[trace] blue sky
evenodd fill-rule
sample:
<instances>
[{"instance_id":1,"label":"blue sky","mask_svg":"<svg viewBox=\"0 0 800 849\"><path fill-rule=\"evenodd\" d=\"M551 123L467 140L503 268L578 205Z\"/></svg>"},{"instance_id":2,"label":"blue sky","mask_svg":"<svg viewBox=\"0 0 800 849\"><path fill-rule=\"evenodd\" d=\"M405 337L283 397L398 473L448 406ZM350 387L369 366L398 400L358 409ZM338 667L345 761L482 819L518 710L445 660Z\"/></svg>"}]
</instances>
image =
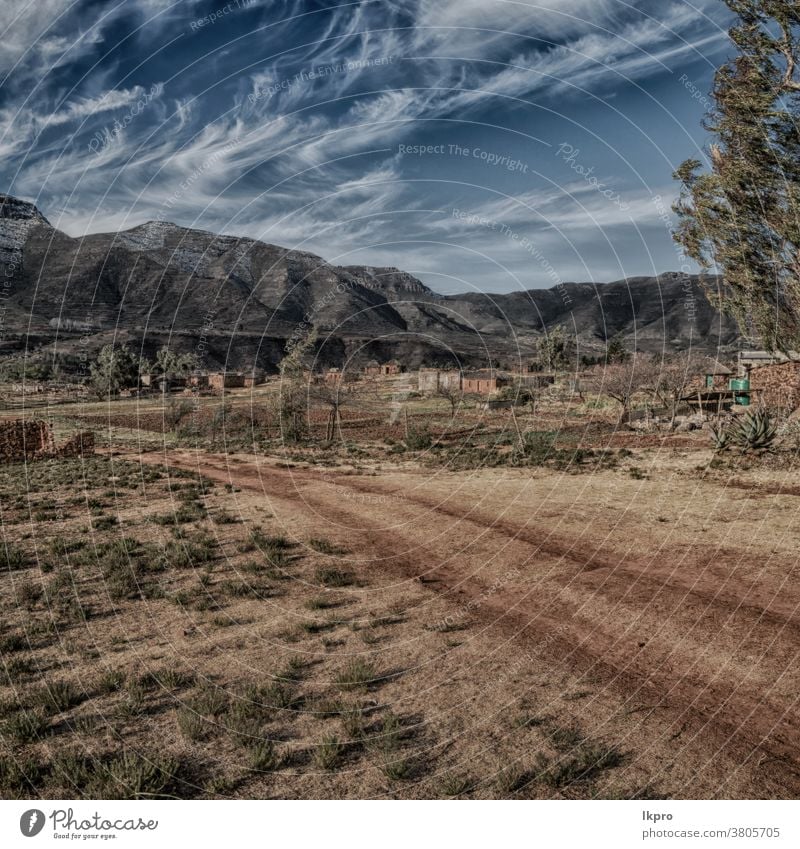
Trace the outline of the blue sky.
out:
<instances>
[{"instance_id":1,"label":"blue sky","mask_svg":"<svg viewBox=\"0 0 800 849\"><path fill-rule=\"evenodd\" d=\"M334 264L394 265L417 275L437 291L504 291L551 286L562 281L606 281L679 269L664 212L677 191L670 174L684 158L703 155L702 120L715 67L730 53L728 8L719 0L394 0L349 2L105 0L0 0L0 190L35 201L54 224L72 235L129 228L154 217L319 253Z\"/></svg>"}]
</instances>

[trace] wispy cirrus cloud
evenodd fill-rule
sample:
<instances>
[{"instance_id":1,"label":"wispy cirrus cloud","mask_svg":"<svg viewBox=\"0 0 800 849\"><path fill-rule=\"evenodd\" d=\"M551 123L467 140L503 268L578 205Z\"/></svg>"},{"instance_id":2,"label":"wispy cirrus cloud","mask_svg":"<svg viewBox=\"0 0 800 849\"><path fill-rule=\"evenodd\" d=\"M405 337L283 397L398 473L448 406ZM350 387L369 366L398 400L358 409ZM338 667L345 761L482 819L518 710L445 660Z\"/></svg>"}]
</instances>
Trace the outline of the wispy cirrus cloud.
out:
<instances>
[{"instance_id":1,"label":"wispy cirrus cloud","mask_svg":"<svg viewBox=\"0 0 800 849\"><path fill-rule=\"evenodd\" d=\"M7 189L64 208L64 225L73 233L134 225L161 214L168 199L170 215L180 223L252 235L289 245L310 245L324 253L373 251L382 257L392 241L412 253L431 231L456 241L460 231L503 253L509 247L490 233L475 233L456 221L438 222L432 210L470 206L518 226L582 234L588 254L603 230L650 226L649 183L664 188L669 178L669 136L640 125L637 100L649 100L670 127L672 104L661 105L676 70L692 66L701 88L725 39L721 28L703 13L719 6L718 0L538 0L405 0L321 5L300 0L251 5L198 30L190 24L220 4L136 0L122 5L46 0L48 20L59 21L59 33L28 11L20 18L8 0L0 0L11 11L10 41L0 49L0 67L9 66L8 84L0 86L0 146ZM629 200L629 216L557 167L551 147L563 141L565 128L584 143ZM515 178L471 158L446 153L415 158L397 156L400 143L482 148L526 160L526 174ZM157 99L94 155L87 149L89 139L155 85L162 85ZM23 84L38 67L40 78L33 98ZM49 61L62 68L57 81L47 74ZM644 148L658 144L657 156L642 157ZM661 256L670 257L661 226ZM675 92L693 108L680 85ZM685 116L674 121L684 135Z\"/></svg>"}]
</instances>

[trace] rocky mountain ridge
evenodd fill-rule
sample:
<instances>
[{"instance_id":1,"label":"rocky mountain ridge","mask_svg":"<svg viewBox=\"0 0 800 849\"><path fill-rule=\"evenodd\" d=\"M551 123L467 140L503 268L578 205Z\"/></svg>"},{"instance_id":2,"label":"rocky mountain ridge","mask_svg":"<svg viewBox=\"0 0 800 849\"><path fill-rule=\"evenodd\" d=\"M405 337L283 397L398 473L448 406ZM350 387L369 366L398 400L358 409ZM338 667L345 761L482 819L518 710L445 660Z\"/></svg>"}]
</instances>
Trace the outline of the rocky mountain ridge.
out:
<instances>
[{"instance_id":1,"label":"rocky mountain ridge","mask_svg":"<svg viewBox=\"0 0 800 849\"><path fill-rule=\"evenodd\" d=\"M263 367L274 371L297 327L312 324L319 330L321 363L342 365L350 361L397 357L410 366L459 361L476 367L492 359L530 361L539 336L558 325L577 331L579 347L588 353L603 350L606 339L621 332L633 347L656 350L695 347L714 353L735 346L738 336L734 323L720 315L705 298L698 278L668 274L655 278L636 278L600 285L579 282L550 289L495 295L470 293L443 296L430 290L422 281L396 268L331 265L320 257L251 239L188 229L166 221L151 221L124 231L73 238L54 228L34 204L0 193L0 279L4 280L5 308L0 353L55 351L68 359L112 341L129 343L148 353L166 343L182 350L196 350L201 338L207 367Z\"/></svg>"}]
</instances>

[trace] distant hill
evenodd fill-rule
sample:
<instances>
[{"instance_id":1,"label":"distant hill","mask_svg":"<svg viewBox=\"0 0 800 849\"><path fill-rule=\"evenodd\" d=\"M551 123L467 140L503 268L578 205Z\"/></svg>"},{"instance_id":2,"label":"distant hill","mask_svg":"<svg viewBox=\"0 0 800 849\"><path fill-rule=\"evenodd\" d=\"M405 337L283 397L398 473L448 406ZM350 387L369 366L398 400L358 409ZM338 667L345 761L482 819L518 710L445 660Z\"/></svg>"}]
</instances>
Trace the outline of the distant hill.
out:
<instances>
[{"instance_id":1,"label":"distant hill","mask_svg":"<svg viewBox=\"0 0 800 849\"><path fill-rule=\"evenodd\" d=\"M397 357L411 367L448 361L480 366L490 357L502 361L531 360L538 336L559 324L575 331L586 354L599 353L608 339L620 331L632 346L649 350L696 348L715 353L736 346L737 327L717 312L705 298L698 279L669 274L654 278L636 278L605 284L565 284L557 288L500 295L466 294L439 296L411 275L394 268L331 265L318 256L252 240L190 229L155 220L126 231L73 238L54 228L33 204L0 193L0 280L4 280L0 354L54 350L76 361L91 355L109 341L126 342L150 355L164 343L182 351L201 350L206 368L260 366L274 371L290 338L307 322L319 328L321 365Z\"/></svg>"}]
</instances>

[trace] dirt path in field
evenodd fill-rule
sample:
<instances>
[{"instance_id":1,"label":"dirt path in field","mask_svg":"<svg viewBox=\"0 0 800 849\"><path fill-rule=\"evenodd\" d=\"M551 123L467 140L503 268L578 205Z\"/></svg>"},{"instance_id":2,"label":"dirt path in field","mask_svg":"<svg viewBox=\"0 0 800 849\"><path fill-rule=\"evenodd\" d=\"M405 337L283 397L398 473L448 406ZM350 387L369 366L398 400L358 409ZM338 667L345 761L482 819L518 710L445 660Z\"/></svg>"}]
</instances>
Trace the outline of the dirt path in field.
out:
<instances>
[{"instance_id":1,"label":"dirt path in field","mask_svg":"<svg viewBox=\"0 0 800 849\"><path fill-rule=\"evenodd\" d=\"M353 569L421 583L429 594L452 602L451 626L469 625L469 635L510 674L523 666L535 676L545 701L571 694L565 724L575 721L598 737L617 742L630 756L625 768L641 782L680 797L796 797L800 791L800 674L800 588L795 550L794 501L789 495L756 496L689 479L670 480L668 493L659 483L630 481L612 472L584 476L487 470L475 473L383 472L376 475L280 467L264 458L174 451L166 459L167 465L199 472L215 480L262 496L290 534L298 526L346 546ZM165 464L163 452L135 456L146 464Z\"/></svg>"}]
</instances>

